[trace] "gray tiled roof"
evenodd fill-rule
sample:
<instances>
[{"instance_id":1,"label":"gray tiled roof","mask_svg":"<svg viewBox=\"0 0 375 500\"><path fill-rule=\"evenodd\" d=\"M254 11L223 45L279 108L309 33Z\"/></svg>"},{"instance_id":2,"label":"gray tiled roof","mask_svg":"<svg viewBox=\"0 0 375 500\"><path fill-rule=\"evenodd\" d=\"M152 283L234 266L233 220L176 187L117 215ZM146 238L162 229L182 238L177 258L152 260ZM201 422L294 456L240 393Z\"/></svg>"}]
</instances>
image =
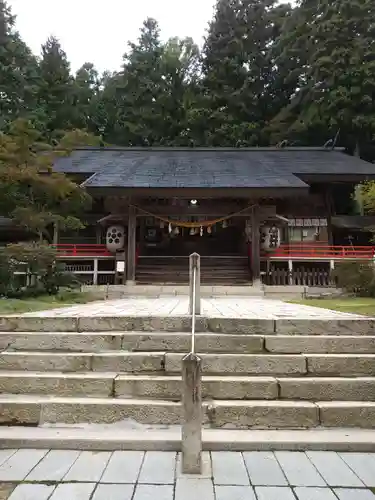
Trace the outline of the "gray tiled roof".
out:
<instances>
[{"instance_id":1,"label":"gray tiled roof","mask_svg":"<svg viewBox=\"0 0 375 500\"><path fill-rule=\"evenodd\" d=\"M355 174L364 176L375 175L375 165L347 155L340 151L314 148L276 149L269 148L228 150L223 148L203 149L188 149L170 148L150 149L130 148L118 149L104 148L102 149L83 149L74 151L70 157L58 159L54 167L59 172L85 174L89 177L85 184L88 188L107 187L142 188L146 187L161 188L178 187L195 188L204 187L208 188L281 187L303 188L307 185L298 176L317 174L325 174L342 175Z\"/></svg>"}]
</instances>

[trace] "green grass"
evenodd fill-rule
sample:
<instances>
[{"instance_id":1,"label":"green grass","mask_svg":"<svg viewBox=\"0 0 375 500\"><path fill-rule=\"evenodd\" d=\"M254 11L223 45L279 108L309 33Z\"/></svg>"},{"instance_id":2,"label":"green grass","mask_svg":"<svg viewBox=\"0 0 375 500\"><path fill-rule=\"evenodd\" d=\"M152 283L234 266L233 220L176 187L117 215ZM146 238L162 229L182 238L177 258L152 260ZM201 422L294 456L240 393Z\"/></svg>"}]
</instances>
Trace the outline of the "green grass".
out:
<instances>
[{"instance_id":1,"label":"green grass","mask_svg":"<svg viewBox=\"0 0 375 500\"><path fill-rule=\"evenodd\" d=\"M311 299L298 300L290 301L293 303L317 307L329 309L347 313L351 313L370 316L375 316L375 298L346 297L342 298L333 298Z\"/></svg>"},{"instance_id":2,"label":"green grass","mask_svg":"<svg viewBox=\"0 0 375 500\"><path fill-rule=\"evenodd\" d=\"M55 296L44 295L36 298L16 299L0 299L0 314L4 315L31 312L68 306L78 304L84 304L98 299L93 296L92 294L75 291L63 291Z\"/></svg>"}]
</instances>

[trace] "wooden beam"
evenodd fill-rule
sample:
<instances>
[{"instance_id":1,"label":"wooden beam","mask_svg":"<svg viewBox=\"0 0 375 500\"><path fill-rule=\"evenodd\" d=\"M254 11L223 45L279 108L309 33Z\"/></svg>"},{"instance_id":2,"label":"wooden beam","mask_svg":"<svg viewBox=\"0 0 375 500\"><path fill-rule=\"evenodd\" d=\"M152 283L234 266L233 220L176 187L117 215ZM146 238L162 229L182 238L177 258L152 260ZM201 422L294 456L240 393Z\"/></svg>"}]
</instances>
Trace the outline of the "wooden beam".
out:
<instances>
[{"instance_id":1,"label":"wooden beam","mask_svg":"<svg viewBox=\"0 0 375 500\"><path fill-rule=\"evenodd\" d=\"M252 252L251 260L253 281L253 285L260 286L260 215L259 217L260 211L259 206L254 206L252 210L251 225L251 236L252 234L251 243L251 254Z\"/></svg>"},{"instance_id":2,"label":"wooden beam","mask_svg":"<svg viewBox=\"0 0 375 500\"><path fill-rule=\"evenodd\" d=\"M136 211L135 207L131 206L129 207L128 226L128 236L127 259L127 280L131 282L135 282L136 264Z\"/></svg>"}]
</instances>

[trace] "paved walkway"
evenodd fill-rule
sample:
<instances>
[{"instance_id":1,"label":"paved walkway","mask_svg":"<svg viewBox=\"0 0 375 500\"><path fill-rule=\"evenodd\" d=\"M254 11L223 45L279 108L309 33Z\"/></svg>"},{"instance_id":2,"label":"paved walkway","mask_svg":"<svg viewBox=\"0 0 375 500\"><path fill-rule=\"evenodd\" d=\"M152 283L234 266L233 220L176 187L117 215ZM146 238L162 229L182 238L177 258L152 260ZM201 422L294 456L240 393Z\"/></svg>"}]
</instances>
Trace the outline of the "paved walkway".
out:
<instances>
[{"instance_id":1,"label":"paved walkway","mask_svg":"<svg viewBox=\"0 0 375 500\"><path fill-rule=\"evenodd\" d=\"M288 303L278 300L273 300L265 298L225 297L221 298L208 298L202 299L202 315L206 317L248 318L275 319L282 318L305 319L315 318L324 319L346 319L360 317L355 315L308 306ZM164 297L162 298L133 298L104 301L34 313L28 313L24 316L62 317L74 316L183 316L188 314L188 297Z\"/></svg>"},{"instance_id":2,"label":"paved walkway","mask_svg":"<svg viewBox=\"0 0 375 500\"><path fill-rule=\"evenodd\" d=\"M375 500L375 454L322 452L249 452L245 453L227 452L204 453L204 468L202 477L183 476L180 472L180 456L172 452L95 452L31 450L0 450L0 500L191 500L196 498L205 500Z\"/></svg>"}]
</instances>

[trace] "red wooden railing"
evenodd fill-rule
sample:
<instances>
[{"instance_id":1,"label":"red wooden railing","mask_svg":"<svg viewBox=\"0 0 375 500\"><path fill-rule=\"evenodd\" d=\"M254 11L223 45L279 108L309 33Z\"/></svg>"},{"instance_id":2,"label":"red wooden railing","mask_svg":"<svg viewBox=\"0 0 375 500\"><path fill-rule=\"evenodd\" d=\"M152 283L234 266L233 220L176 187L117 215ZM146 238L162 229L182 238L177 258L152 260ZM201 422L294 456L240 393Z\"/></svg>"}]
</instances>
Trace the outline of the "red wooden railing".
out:
<instances>
[{"instance_id":1,"label":"red wooden railing","mask_svg":"<svg viewBox=\"0 0 375 500\"><path fill-rule=\"evenodd\" d=\"M104 257L113 255L107 249L106 245L102 244L59 244L55 245L52 245L56 248L58 256L63 257L61 256L71 257L75 256L80 257Z\"/></svg>"},{"instance_id":2,"label":"red wooden railing","mask_svg":"<svg viewBox=\"0 0 375 500\"><path fill-rule=\"evenodd\" d=\"M281 246L272 250L262 252L262 257L276 258L303 259L325 259L329 260L336 259L372 259L375 255L375 247L371 246L333 246L318 244L290 244ZM53 246L57 249L57 253L59 257L109 257L113 255L104 244L58 244ZM137 258L139 254L139 249L137 249Z\"/></svg>"},{"instance_id":3,"label":"red wooden railing","mask_svg":"<svg viewBox=\"0 0 375 500\"><path fill-rule=\"evenodd\" d=\"M266 252L266 255L273 258L307 258L311 259L315 258L320 259L370 259L374 258L375 247L369 246L335 246L315 244L292 244L288 245L283 245L273 250Z\"/></svg>"}]
</instances>

